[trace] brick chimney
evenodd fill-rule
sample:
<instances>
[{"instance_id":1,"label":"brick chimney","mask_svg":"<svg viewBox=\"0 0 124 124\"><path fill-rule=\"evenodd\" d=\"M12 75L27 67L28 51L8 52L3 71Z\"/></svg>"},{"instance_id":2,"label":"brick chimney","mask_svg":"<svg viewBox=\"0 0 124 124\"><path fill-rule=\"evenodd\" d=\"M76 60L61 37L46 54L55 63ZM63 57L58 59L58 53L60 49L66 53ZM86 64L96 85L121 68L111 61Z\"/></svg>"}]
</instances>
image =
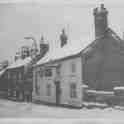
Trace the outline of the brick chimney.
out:
<instances>
[{"instance_id":1,"label":"brick chimney","mask_svg":"<svg viewBox=\"0 0 124 124\"><path fill-rule=\"evenodd\" d=\"M49 49L49 44L44 42L44 37L42 35L40 42L40 55L42 58Z\"/></svg>"},{"instance_id":2,"label":"brick chimney","mask_svg":"<svg viewBox=\"0 0 124 124\"><path fill-rule=\"evenodd\" d=\"M95 8L93 12L94 16L95 28L95 38L97 38L101 36L104 36L106 31L108 27L108 17L107 19L108 12L106 8L104 8L104 4L101 4L100 7Z\"/></svg>"},{"instance_id":3,"label":"brick chimney","mask_svg":"<svg viewBox=\"0 0 124 124\"><path fill-rule=\"evenodd\" d=\"M60 34L61 47L62 47L67 44L67 41L68 39L64 29L63 28L61 35Z\"/></svg>"}]
</instances>

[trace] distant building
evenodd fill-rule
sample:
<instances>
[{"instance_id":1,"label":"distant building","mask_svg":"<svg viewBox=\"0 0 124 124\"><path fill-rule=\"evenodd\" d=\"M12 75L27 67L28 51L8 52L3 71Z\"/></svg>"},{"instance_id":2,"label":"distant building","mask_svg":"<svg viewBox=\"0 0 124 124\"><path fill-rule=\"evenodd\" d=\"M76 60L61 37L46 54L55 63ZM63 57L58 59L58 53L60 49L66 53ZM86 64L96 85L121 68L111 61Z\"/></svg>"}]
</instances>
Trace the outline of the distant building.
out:
<instances>
[{"instance_id":1,"label":"distant building","mask_svg":"<svg viewBox=\"0 0 124 124\"><path fill-rule=\"evenodd\" d=\"M124 75L123 77L124 71L124 42L120 38L108 25L108 20L107 18L108 12L102 3L100 7L94 9L95 34L95 40L90 42L83 41L87 43L76 44L76 40L74 44L65 43L68 38L60 38L60 42L64 40L64 43L61 43L61 47L48 52L41 60L37 62L37 64L34 69L33 74L33 99L42 101L48 103L53 103L59 105L69 105L73 106L82 107L83 97L83 85L87 84L90 89L112 91L114 86L124 86Z\"/></svg>"},{"instance_id":2,"label":"distant building","mask_svg":"<svg viewBox=\"0 0 124 124\"><path fill-rule=\"evenodd\" d=\"M48 50L49 46L43 42L42 41L42 45L40 42L40 53L38 54L33 54L33 56L32 57L32 52L30 48L27 46L22 46L21 49L21 53L17 54L17 56L16 61L15 61L7 67L6 72L7 70L7 72L6 76L7 74L8 84L8 96L12 97L10 98L15 98L17 100L24 100L24 101L28 99L28 97L31 101L32 97L32 91L33 87L32 89L33 83L33 65L37 63L36 62L44 56ZM2 83L4 83L3 81Z\"/></svg>"},{"instance_id":3,"label":"distant building","mask_svg":"<svg viewBox=\"0 0 124 124\"><path fill-rule=\"evenodd\" d=\"M19 59L20 57L21 59L21 56L19 52L16 52L16 54L14 58L15 61Z\"/></svg>"},{"instance_id":4,"label":"distant building","mask_svg":"<svg viewBox=\"0 0 124 124\"><path fill-rule=\"evenodd\" d=\"M29 77L26 75L28 75L28 71L31 67L30 68L31 64L31 60L32 61L31 57L27 57L23 59L21 59L21 58L17 60L10 65L8 66L7 71L7 78L9 83L8 84L8 96L17 98L17 100L23 100L27 99L25 98L27 94L26 95L27 91L29 95L29 92L31 95L32 89L32 74L30 77L30 82L28 79Z\"/></svg>"},{"instance_id":5,"label":"distant building","mask_svg":"<svg viewBox=\"0 0 124 124\"><path fill-rule=\"evenodd\" d=\"M16 52L16 54L14 58L15 61L19 59L25 59L27 57L31 56L31 48L28 46L21 46L20 50Z\"/></svg>"},{"instance_id":6,"label":"distant building","mask_svg":"<svg viewBox=\"0 0 124 124\"><path fill-rule=\"evenodd\" d=\"M21 58L23 59L30 56L30 50L29 46L22 46L21 49Z\"/></svg>"}]
</instances>

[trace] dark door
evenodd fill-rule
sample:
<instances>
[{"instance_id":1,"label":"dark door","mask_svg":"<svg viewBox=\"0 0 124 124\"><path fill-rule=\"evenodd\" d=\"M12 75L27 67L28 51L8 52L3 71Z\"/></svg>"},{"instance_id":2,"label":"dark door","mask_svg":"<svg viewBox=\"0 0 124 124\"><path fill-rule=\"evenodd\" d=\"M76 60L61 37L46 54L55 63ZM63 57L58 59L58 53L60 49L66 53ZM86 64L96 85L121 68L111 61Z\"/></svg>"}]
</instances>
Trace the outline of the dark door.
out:
<instances>
[{"instance_id":1,"label":"dark door","mask_svg":"<svg viewBox=\"0 0 124 124\"><path fill-rule=\"evenodd\" d=\"M60 97L61 93L60 82L58 81L55 82L56 90L56 105L59 105L60 103Z\"/></svg>"}]
</instances>

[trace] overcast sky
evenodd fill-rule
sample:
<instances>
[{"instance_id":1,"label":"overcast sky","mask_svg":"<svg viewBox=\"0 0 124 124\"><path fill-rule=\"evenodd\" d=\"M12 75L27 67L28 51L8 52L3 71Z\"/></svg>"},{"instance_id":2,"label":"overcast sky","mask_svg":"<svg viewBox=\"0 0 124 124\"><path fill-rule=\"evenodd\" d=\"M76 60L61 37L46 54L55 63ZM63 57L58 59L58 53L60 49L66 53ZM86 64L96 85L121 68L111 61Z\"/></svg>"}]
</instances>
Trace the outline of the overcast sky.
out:
<instances>
[{"instance_id":1,"label":"overcast sky","mask_svg":"<svg viewBox=\"0 0 124 124\"><path fill-rule=\"evenodd\" d=\"M69 42L75 42L79 41L83 42L87 42L87 40L93 40L94 38L94 27L93 12L93 8L97 7L100 3L104 3L109 12L108 19L110 27L115 31L122 37L122 33L124 30L124 4L123 0L69 0L7 0L0 0L0 61L8 59L8 60L12 61L14 57L15 53L18 49L21 46L25 44L30 44L33 42L30 40L25 40L24 37L27 36L32 36L36 39L38 44L42 34L45 38L50 44L51 48L58 46L60 42L59 39L59 35L61 32L61 30L64 26L69 36Z\"/></svg>"}]
</instances>

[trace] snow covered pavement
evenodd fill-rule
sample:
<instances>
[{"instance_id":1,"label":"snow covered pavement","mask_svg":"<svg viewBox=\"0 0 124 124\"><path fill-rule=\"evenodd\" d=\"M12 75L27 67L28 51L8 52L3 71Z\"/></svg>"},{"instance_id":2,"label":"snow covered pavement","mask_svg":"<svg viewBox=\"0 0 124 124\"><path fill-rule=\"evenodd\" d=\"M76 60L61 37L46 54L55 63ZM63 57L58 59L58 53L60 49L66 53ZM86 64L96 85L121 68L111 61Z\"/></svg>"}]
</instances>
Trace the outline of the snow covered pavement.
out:
<instances>
[{"instance_id":1,"label":"snow covered pavement","mask_svg":"<svg viewBox=\"0 0 124 124\"><path fill-rule=\"evenodd\" d=\"M110 118L117 119L124 119L124 111L119 109L109 108L104 109L96 108L89 109L85 108L79 109L71 109L59 107L56 107L44 105L31 103L27 103L21 102L23 103L17 102L6 100L1 99L0 102L0 117L3 118L3 117L16 118L14 117L18 118L22 117L23 118L42 118L68 118L77 119L75 118L82 119L86 119L90 118L97 119L112 119Z\"/></svg>"}]
</instances>

